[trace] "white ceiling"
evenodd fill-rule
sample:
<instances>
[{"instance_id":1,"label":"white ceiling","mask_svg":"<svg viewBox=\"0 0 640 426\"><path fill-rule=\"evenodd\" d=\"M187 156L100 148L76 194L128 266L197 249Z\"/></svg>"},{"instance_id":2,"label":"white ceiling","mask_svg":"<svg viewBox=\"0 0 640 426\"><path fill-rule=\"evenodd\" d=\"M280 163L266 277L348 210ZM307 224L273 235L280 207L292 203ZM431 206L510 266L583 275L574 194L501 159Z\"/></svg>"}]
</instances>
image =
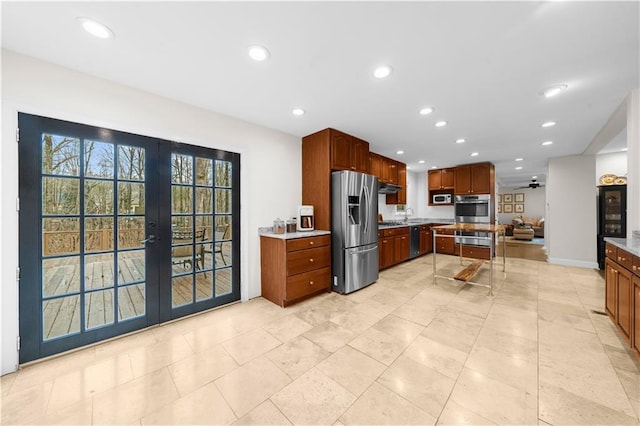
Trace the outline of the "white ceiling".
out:
<instances>
[{"instance_id":1,"label":"white ceiling","mask_svg":"<svg viewBox=\"0 0 640 426\"><path fill-rule=\"evenodd\" d=\"M632 88L640 87L639 64L640 39L638 2L167 2L2 2L2 47L164 96L300 136L331 126L371 142L371 150L404 162L415 170L492 160L501 185L515 186L527 183L535 173L543 183L548 158L582 153ZM107 41L94 38L82 30L76 17L90 17L112 28L116 38ZM270 60L260 63L248 59L247 47L254 44L265 45L271 52ZM563 94L547 100L538 93L545 88L562 83L570 86ZM380 64L392 65L393 73L385 81L372 78L373 69ZM426 117L417 113L424 106L433 106L436 112ZM294 106L308 111L301 118L290 114ZM434 128L435 121L443 119L450 123L445 128ZM541 128L540 123L550 120L558 122L555 127ZM540 142L553 139L554 145L542 147ZM468 142L458 145L453 141L465 137Z\"/></svg>"}]
</instances>

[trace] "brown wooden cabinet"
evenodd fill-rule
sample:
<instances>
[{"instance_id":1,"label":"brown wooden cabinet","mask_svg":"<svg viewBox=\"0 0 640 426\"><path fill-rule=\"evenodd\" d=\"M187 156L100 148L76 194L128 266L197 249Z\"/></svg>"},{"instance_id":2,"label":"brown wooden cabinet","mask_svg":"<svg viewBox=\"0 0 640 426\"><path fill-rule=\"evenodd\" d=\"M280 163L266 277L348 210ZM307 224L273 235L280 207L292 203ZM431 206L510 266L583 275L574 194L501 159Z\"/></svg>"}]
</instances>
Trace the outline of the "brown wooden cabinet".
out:
<instances>
[{"instance_id":1,"label":"brown wooden cabinet","mask_svg":"<svg viewBox=\"0 0 640 426\"><path fill-rule=\"evenodd\" d=\"M640 357L640 272L639 275L634 275L632 280L633 304L633 312L632 319L633 317L632 338L632 347ZM637 259L640 261L640 258Z\"/></svg>"},{"instance_id":2,"label":"brown wooden cabinet","mask_svg":"<svg viewBox=\"0 0 640 426\"><path fill-rule=\"evenodd\" d=\"M409 230L408 226L403 228L399 228L401 229L394 238L395 238L394 245L394 263L397 264L403 262L409 258L410 245L409 238Z\"/></svg>"},{"instance_id":3,"label":"brown wooden cabinet","mask_svg":"<svg viewBox=\"0 0 640 426\"><path fill-rule=\"evenodd\" d=\"M385 237L385 231L379 231L379 269L381 270L393 265L394 263L394 237L392 233L388 233Z\"/></svg>"},{"instance_id":4,"label":"brown wooden cabinet","mask_svg":"<svg viewBox=\"0 0 640 426\"><path fill-rule=\"evenodd\" d=\"M325 129L329 131L331 151L331 170L350 170L365 173L369 173L369 144L362 140L334 129Z\"/></svg>"},{"instance_id":5,"label":"brown wooden cabinet","mask_svg":"<svg viewBox=\"0 0 640 426\"><path fill-rule=\"evenodd\" d=\"M610 243L606 243L605 252L607 256L605 260L605 308L606 312L617 327L623 337L640 357L640 269L633 270L633 266L640 263L638 257Z\"/></svg>"},{"instance_id":6,"label":"brown wooden cabinet","mask_svg":"<svg viewBox=\"0 0 640 426\"><path fill-rule=\"evenodd\" d=\"M383 157L380 155L370 151L369 156L370 165L369 166L370 174L378 177L379 182L382 182L382 177Z\"/></svg>"},{"instance_id":7,"label":"brown wooden cabinet","mask_svg":"<svg viewBox=\"0 0 640 426\"><path fill-rule=\"evenodd\" d=\"M405 261L409 258L409 227L398 227L379 230L379 240L378 244L379 254L379 269L381 270Z\"/></svg>"},{"instance_id":8,"label":"brown wooden cabinet","mask_svg":"<svg viewBox=\"0 0 640 426\"><path fill-rule=\"evenodd\" d=\"M302 204L314 206L315 228L321 230L331 230L331 170L350 170L367 173L369 172L369 144L365 141L334 129L328 128L302 138Z\"/></svg>"},{"instance_id":9,"label":"brown wooden cabinet","mask_svg":"<svg viewBox=\"0 0 640 426\"><path fill-rule=\"evenodd\" d=\"M260 239L261 251L261 284L263 297L283 307L317 294L330 291L331 279L331 260L330 235L326 235L291 239L276 238L262 235Z\"/></svg>"},{"instance_id":10,"label":"brown wooden cabinet","mask_svg":"<svg viewBox=\"0 0 640 426\"><path fill-rule=\"evenodd\" d=\"M426 254L432 252L433 240L431 232L431 225L420 225L420 255Z\"/></svg>"},{"instance_id":11,"label":"brown wooden cabinet","mask_svg":"<svg viewBox=\"0 0 640 426\"><path fill-rule=\"evenodd\" d=\"M462 245L462 256L465 257L478 259L489 260L490 258L490 249L489 247L469 245ZM461 249L459 244L455 244L454 249L454 254L459 255Z\"/></svg>"},{"instance_id":12,"label":"brown wooden cabinet","mask_svg":"<svg viewBox=\"0 0 640 426\"><path fill-rule=\"evenodd\" d=\"M458 166L455 168L454 191L456 195L481 194L493 194L495 191L495 170L493 164L487 162L467 165Z\"/></svg>"},{"instance_id":13,"label":"brown wooden cabinet","mask_svg":"<svg viewBox=\"0 0 640 426\"><path fill-rule=\"evenodd\" d=\"M433 190L439 190L454 189L454 184L455 168L445 168L443 169L434 169L428 171L428 189L432 191Z\"/></svg>"},{"instance_id":14,"label":"brown wooden cabinet","mask_svg":"<svg viewBox=\"0 0 640 426\"><path fill-rule=\"evenodd\" d=\"M397 193L393 194L386 194L386 204L391 205L406 205L406 164L398 162L395 163L397 170L397 185L403 187Z\"/></svg>"},{"instance_id":15,"label":"brown wooden cabinet","mask_svg":"<svg viewBox=\"0 0 640 426\"><path fill-rule=\"evenodd\" d=\"M455 254L455 239L451 237L436 236L436 247L435 249L437 253L444 254ZM442 230L438 230L438 234L454 235L455 232L453 230L446 229Z\"/></svg>"}]
</instances>

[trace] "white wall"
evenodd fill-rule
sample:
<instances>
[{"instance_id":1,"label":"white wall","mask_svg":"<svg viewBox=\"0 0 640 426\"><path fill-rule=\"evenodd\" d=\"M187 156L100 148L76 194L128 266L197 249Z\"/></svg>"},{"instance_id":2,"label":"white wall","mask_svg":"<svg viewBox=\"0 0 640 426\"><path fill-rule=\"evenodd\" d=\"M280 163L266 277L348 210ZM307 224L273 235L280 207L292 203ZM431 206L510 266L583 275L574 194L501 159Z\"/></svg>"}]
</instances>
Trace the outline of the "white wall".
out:
<instances>
[{"instance_id":1,"label":"white wall","mask_svg":"<svg viewBox=\"0 0 640 426\"><path fill-rule=\"evenodd\" d=\"M627 98L627 146L628 150L627 197L627 238L632 238L632 231L640 231L640 197L640 89L634 89Z\"/></svg>"},{"instance_id":2,"label":"white wall","mask_svg":"<svg viewBox=\"0 0 640 426\"><path fill-rule=\"evenodd\" d=\"M301 203L301 142L300 138L100 79L4 50L2 54L2 130L0 186L2 201L0 208L0 272L2 287L0 292L1 348L0 368L2 374L15 370L18 362L16 347L18 324L18 288L16 280L16 269L18 265L18 218L14 201L18 194L18 157L15 139L18 111L213 148L241 153L241 298L245 300L261 295L258 226L271 226L274 218L295 215L295 207Z\"/></svg>"},{"instance_id":3,"label":"white wall","mask_svg":"<svg viewBox=\"0 0 640 426\"><path fill-rule=\"evenodd\" d=\"M601 154L596 156L596 162L595 185L600 185L599 180L600 177L605 174L613 174L617 176L626 176L628 168L627 165L627 152L617 152L615 153Z\"/></svg>"},{"instance_id":4,"label":"white wall","mask_svg":"<svg viewBox=\"0 0 640 426\"><path fill-rule=\"evenodd\" d=\"M592 268L597 268L596 234L597 230L597 191L593 183L595 178L595 156L568 156L549 159L546 191L547 209L545 224L545 236L549 262L553 263Z\"/></svg>"},{"instance_id":5,"label":"white wall","mask_svg":"<svg viewBox=\"0 0 640 426\"><path fill-rule=\"evenodd\" d=\"M529 188L520 189L501 187L498 194L508 194L523 193L525 202L524 205L524 213L501 213L497 214L499 223L504 224L511 224L513 217L517 216L534 217L545 217L546 207L545 187L540 187L535 189Z\"/></svg>"}]
</instances>

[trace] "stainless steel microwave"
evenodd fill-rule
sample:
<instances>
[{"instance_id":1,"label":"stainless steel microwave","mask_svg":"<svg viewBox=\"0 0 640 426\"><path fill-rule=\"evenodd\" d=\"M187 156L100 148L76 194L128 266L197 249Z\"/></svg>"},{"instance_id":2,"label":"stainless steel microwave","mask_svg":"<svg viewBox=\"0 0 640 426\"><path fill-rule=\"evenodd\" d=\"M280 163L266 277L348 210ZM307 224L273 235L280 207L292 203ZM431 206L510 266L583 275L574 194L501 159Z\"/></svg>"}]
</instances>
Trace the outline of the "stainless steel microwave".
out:
<instances>
[{"instance_id":1,"label":"stainless steel microwave","mask_svg":"<svg viewBox=\"0 0 640 426\"><path fill-rule=\"evenodd\" d=\"M433 195L432 196L432 204L451 204L452 202L452 198L451 194L435 194Z\"/></svg>"}]
</instances>

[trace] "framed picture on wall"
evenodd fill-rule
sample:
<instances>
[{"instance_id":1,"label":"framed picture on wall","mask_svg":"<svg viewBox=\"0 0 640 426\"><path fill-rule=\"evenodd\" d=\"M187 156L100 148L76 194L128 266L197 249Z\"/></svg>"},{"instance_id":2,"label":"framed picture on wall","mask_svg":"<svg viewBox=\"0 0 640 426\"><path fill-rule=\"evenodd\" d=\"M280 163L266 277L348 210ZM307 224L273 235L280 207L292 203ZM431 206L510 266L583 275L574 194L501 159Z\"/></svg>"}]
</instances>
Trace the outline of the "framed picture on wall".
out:
<instances>
[{"instance_id":1,"label":"framed picture on wall","mask_svg":"<svg viewBox=\"0 0 640 426\"><path fill-rule=\"evenodd\" d=\"M506 203L512 203L513 201L512 194L503 194L503 202Z\"/></svg>"},{"instance_id":2,"label":"framed picture on wall","mask_svg":"<svg viewBox=\"0 0 640 426\"><path fill-rule=\"evenodd\" d=\"M497 213L502 213L502 204L498 204L497 207Z\"/></svg>"},{"instance_id":3,"label":"framed picture on wall","mask_svg":"<svg viewBox=\"0 0 640 426\"><path fill-rule=\"evenodd\" d=\"M502 203L502 194L498 194L498 198L497 201L499 204Z\"/></svg>"},{"instance_id":4,"label":"framed picture on wall","mask_svg":"<svg viewBox=\"0 0 640 426\"><path fill-rule=\"evenodd\" d=\"M524 203L524 193L515 193L514 196L514 202L519 203Z\"/></svg>"},{"instance_id":5,"label":"framed picture on wall","mask_svg":"<svg viewBox=\"0 0 640 426\"><path fill-rule=\"evenodd\" d=\"M514 209L515 213L524 213L524 204L522 203L517 203L515 204L514 205Z\"/></svg>"},{"instance_id":6,"label":"framed picture on wall","mask_svg":"<svg viewBox=\"0 0 640 426\"><path fill-rule=\"evenodd\" d=\"M503 207L503 213L513 213L513 204L504 204Z\"/></svg>"}]
</instances>

